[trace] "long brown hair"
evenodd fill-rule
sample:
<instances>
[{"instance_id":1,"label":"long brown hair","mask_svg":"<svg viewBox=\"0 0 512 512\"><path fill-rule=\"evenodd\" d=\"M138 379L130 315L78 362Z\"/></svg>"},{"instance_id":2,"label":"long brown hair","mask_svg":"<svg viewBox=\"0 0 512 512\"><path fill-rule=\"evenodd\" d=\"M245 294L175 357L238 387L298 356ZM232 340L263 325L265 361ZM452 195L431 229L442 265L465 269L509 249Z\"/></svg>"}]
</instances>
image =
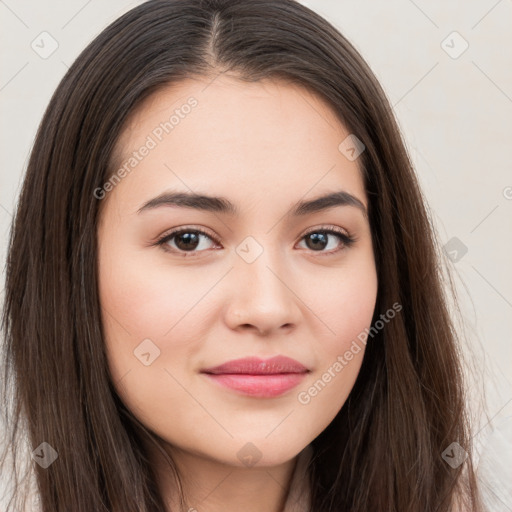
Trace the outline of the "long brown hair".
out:
<instances>
[{"instance_id":1,"label":"long brown hair","mask_svg":"<svg viewBox=\"0 0 512 512\"><path fill-rule=\"evenodd\" d=\"M7 445L14 460L25 460L28 470L34 469L42 512L153 512L165 510L142 439L152 439L117 396L107 368L97 283L97 229L101 203L93 193L112 176L114 146L130 115L143 100L161 88L192 76L212 77L221 72L231 72L247 82L273 78L291 81L313 91L327 102L344 125L366 145L359 161L369 201L369 214L379 283L374 322L397 302L403 310L368 342L361 370L351 394L334 420L312 443L314 450L309 473L312 495L311 512L450 511L457 502L465 510L481 510L473 470L457 335L448 312L438 256L439 248L430 216L388 101L373 73L349 41L321 16L292 0L153 0L136 7L106 28L79 56L60 83L42 119L29 162L11 232L2 323L5 338L3 395L9 435ZM33 451L45 441L58 452L58 460L45 469L20 452L24 435ZM441 455L454 441L471 455L455 469ZM24 495L16 466L16 490L11 501L12 510L23 510Z\"/></svg>"}]
</instances>

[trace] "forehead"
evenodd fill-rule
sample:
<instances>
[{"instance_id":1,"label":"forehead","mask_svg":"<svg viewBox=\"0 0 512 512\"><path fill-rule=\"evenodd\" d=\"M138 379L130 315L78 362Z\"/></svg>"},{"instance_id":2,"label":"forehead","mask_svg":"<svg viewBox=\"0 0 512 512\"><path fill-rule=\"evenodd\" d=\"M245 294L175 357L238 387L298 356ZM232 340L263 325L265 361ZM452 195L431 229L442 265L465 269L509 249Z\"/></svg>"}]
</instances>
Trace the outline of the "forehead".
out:
<instances>
[{"instance_id":1,"label":"forehead","mask_svg":"<svg viewBox=\"0 0 512 512\"><path fill-rule=\"evenodd\" d=\"M301 195L318 186L325 189L341 187L364 200L364 188L358 162L347 159L338 147L350 134L327 103L323 99L306 88L280 80L266 80L255 82L246 82L231 76L221 75L214 78L194 78L183 80L160 90L144 101L130 118L118 141L114 171L131 161L134 165L125 181L130 181L132 191L154 193L165 186L213 192L225 195L230 191L236 195L237 190L264 195L280 188L281 194L294 191L294 195ZM137 155L145 145L144 156Z\"/></svg>"}]
</instances>

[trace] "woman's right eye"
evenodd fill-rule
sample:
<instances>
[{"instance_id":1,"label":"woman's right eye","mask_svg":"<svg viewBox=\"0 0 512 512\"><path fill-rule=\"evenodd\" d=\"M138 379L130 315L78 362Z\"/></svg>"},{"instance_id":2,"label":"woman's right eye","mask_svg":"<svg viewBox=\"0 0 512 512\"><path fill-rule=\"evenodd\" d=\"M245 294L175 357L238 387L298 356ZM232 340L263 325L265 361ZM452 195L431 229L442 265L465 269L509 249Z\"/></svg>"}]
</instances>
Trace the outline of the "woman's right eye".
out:
<instances>
[{"instance_id":1,"label":"woman's right eye","mask_svg":"<svg viewBox=\"0 0 512 512\"><path fill-rule=\"evenodd\" d=\"M208 242L204 240L214 241L212 237L204 231L197 229L188 229L180 228L165 235L156 242L157 245L162 246L163 249L170 252L174 252L186 257L193 255L198 252L202 252L208 249Z\"/></svg>"}]
</instances>

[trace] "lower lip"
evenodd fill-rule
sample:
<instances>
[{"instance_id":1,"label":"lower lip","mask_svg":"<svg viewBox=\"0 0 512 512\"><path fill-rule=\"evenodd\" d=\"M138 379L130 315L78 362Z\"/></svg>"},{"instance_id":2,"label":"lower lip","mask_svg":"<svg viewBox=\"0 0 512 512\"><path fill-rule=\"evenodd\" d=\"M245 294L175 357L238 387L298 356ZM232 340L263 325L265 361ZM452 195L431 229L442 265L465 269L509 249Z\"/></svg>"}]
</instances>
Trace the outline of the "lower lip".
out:
<instances>
[{"instance_id":1,"label":"lower lip","mask_svg":"<svg viewBox=\"0 0 512 512\"><path fill-rule=\"evenodd\" d=\"M270 374L260 375L238 374L205 374L206 376L215 381L221 385L250 396L266 398L276 397L283 394L298 385L304 378L307 373Z\"/></svg>"}]
</instances>

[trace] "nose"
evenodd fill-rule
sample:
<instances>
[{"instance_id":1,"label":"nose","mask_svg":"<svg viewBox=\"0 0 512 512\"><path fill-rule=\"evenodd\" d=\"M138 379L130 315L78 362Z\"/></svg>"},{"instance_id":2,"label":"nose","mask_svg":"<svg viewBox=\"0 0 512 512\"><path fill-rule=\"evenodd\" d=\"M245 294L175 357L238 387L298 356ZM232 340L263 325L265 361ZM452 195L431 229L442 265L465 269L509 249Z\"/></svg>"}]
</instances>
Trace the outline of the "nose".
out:
<instances>
[{"instance_id":1,"label":"nose","mask_svg":"<svg viewBox=\"0 0 512 512\"><path fill-rule=\"evenodd\" d=\"M242 259L238 259L235 263L235 267L230 274L230 292L225 315L225 322L232 330L252 330L261 335L268 335L282 331L286 333L298 325L301 315L300 305L301 301L297 294L298 284L291 275L289 271L284 270L285 264L267 256L268 252L264 251L254 262L248 263Z\"/></svg>"}]
</instances>

